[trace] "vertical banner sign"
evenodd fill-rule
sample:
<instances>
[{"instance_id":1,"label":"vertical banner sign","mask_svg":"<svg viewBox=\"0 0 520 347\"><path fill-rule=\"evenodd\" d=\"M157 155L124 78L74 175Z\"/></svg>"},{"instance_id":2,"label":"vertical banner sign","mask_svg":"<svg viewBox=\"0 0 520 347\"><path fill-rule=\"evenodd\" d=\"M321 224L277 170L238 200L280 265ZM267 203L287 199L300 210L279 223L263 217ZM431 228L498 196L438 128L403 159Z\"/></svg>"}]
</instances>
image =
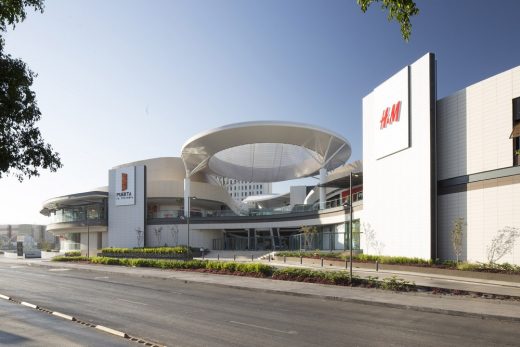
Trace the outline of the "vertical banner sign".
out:
<instances>
[{"instance_id":1,"label":"vertical banner sign","mask_svg":"<svg viewBox=\"0 0 520 347\"><path fill-rule=\"evenodd\" d=\"M115 205L120 206L135 205L135 166L120 168L116 170L116 176Z\"/></svg>"},{"instance_id":2,"label":"vertical banner sign","mask_svg":"<svg viewBox=\"0 0 520 347\"><path fill-rule=\"evenodd\" d=\"M374 90L374 107L372 117L371 125L374 129L374 148L376 160L385 157L410 147L409 120L410 116L409 111L409 67L406 67L392 77Z\"/></svg>"}]
</instances>

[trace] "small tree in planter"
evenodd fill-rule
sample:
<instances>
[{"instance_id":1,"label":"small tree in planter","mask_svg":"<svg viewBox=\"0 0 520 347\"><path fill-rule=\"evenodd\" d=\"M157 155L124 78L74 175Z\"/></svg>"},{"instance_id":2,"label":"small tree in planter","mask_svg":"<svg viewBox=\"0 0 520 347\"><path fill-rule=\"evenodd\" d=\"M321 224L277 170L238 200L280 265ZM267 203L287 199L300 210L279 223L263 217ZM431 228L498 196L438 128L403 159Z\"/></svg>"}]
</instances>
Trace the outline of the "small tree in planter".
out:
<instances>
[{"instance_id":1,"label":"small tree in planter","mask_svg":"<svg viewBox=\"0 0 520 347\"><path fill-rule=\"evenodd\" d=\"M385 246L385 244L380 241L377 240L377 236L375 231L373 227L372 227L370 223L363 223L363 228L365 237L367 252L368 255L370 247L371 249L372 247L379 256L382 252Z\"/></svg>"},{"instance_id":2,"label":"small tree in planter","mask_svg":"<svg viewBox=\"0 0 520 347\"><path fill-rule=\"evenodd\" d=\"M464 236L463 229L465 224L464 219L465 218L460 217L456 219L455 219L453 228L451 232L451 239L453 248L456 258L456 262L459 263L459 260L462 253L463 243L463 234Z\"/></svg>"},{"instance_id":3,"label":"small tree in planter","mask_svg":"<svg viewBox=\"0 0 520 347\"><path fill-rule=\"evenodd\" d=\"M300 230L303 232L304 238L304 249L311 249L312 247L312 241L317 233L318 231L317 227L315 226L302 226Z\"/></svg>"},{"instance_id":4,"label":"small tree in planter","mask_svg":"<svg viewBox=\"0 0 520 347\"><path fill-rule=\"evenodd\" d=\"M138 247L141 248L141 244L143 237L144 231L139 228L136 229L136 233L137 239Z\"/></svg>"},{"instance_id":5,"label":"small tree in planter","mask_svg":"<svg viewBox=\"0 0 520 347\"><path fill-rule=\"evenodd\" d=\"M173 246L178 246L178 238L179 230L177 225L173 225L172 227L171 225L170 231L172 238Z\"/></svg>"},{"instance_id":6,"label":"small tree in planter","mask_svg":"<svg viewBox=\"0 0 520 347\"><path fill-rule=\"evenodd\" d=\"M155 235L157 239L157 246L160 247L161 243L161 237L162 227L159 227L154 229Z\"/></svg>"}]
</instances>

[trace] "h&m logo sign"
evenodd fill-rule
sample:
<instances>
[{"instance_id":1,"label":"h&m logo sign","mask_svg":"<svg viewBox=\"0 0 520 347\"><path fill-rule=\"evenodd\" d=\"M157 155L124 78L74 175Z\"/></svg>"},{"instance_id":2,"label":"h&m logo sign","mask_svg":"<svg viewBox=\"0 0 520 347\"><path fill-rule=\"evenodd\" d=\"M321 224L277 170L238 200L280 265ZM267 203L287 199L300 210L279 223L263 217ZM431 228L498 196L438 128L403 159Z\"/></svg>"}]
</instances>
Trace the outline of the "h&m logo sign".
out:
<instances>
[{"instance_id":1,"label":"h&m logo sign","mask_svg":"<svg viewBox=\"0 0 520 347\"><path fill-rule=\"evenodd\" d=\"M401 101L396 102L398 103L393 104L391 108L389 107L383 110L382 116L380 120L380 130L384 129L385 128L389 125L400 120L401 102Z\"/></svg>"}]
</instances>

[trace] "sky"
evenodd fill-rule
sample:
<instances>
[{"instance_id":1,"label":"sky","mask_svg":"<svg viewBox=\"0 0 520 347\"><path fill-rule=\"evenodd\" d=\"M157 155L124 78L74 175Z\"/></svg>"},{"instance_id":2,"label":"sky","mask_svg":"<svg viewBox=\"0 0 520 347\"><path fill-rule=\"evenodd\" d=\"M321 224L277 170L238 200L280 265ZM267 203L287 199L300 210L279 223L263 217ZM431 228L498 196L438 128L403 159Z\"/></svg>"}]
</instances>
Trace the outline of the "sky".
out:
<instances>
[{"instance_id":1,"label":"sky","mask_svg":"<svg viewBox=\"0 0 520 347\"><path fill-rule=\"evenodd\" d=\"M45 140L59 153L64 165L57 173L42 172L40 177L24 180L21 184L14 177L0 178L0 224L46 223L46 218L39 214L43 201L52 197L85 191L108 184L108 170L117 165L132 161L165 156L180 156L181 147L186 140L202 131L238 122L265 120L290 121L316 125L343 135L352 145L351 161L362 159L362 98L399 70L429 52L435 53L437 61L437 91L440 98L493 75L520 65L520 47L518 43L520 0L416 0L421 13L412 19L412 35L409 43L403 40L397 23L387 21L386 14L375 4L364 15L353 0L46 0L44 13L30 11L25 21L6 33L6 52L25 61L38 76L33 86L42 115L39 127ZM288 191L287 182L274 185L274 192Z\"/></svg>"}]
</instances>

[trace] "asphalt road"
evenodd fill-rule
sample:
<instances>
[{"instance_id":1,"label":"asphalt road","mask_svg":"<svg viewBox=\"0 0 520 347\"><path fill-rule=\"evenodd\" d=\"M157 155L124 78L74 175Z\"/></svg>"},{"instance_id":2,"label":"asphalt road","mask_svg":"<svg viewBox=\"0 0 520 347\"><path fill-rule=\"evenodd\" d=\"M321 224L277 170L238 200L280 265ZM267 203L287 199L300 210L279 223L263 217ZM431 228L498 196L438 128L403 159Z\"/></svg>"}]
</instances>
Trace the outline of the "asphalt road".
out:
<instances>
[{"instance_id":1,"label":"asphalt road","mask_svg":"<svg viewBox=\"0 0 520 347\"><path fill-rule=\"evenodd\" d=\"M144 278L103 272L18 265L0 264L0 293L68 314L93 323L105 325L145 339L172 346L409 346L482 346L505 345L518 346L520 339L520 323L452 316L383 307L292 296L221 287L169 279ZM111 345L112 337L103 344L98 344L94 339L90 345ZM0 330L10 334L10 328L1 324ZM68 324L71 328L75 323L63 322L64 327ZM103 339L105 333L98 332ZM403 302L407 301L404 293ZM47 345L45 340L40 345Z\"/></svg>"},{"instance_id":2,"label":"asphalt road","mask_svg":"<svg viewBox=\"0 0 520 347\"><path fill-rule=\"evenodd\" d=\"M42 313L14 303L4 300L0 300L0 346L25 346L29 347L50 346L101 346L105 345L116 346L135 346L135 343L118 337L99 332L93 329L77 323L72 323L66 322L59 318L51 315Z\"/></svg>"}]
</instances>

